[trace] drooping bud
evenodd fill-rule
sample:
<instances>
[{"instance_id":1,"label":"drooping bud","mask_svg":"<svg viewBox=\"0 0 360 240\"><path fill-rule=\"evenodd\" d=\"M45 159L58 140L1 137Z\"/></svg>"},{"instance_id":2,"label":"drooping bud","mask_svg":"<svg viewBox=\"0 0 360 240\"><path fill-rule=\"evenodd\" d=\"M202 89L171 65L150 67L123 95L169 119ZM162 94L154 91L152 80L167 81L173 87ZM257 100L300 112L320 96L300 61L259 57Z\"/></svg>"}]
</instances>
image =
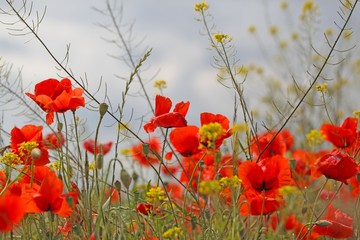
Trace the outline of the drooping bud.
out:
<instances>
[{"instance_id":1,"label":"drooping bud","mask_svg":"<svg viewBox=\"0 0 360 240\"><path fill-rule=\"evenodd\" d=\"M108 109L108 104L104 103L102 103L99 105L99 109L100 117L103 117L106 113Z\"/></svg>"},{"instance_id":2,"label":"drooping bud","mask_svg":"<svg viewBox=\"0 0 360 240\"><path fill-rule=\"evenodd\" d=\"M132 181L132 179L128 172L124 169L121 169L120 178L126 189L129 189L129 187Z\"/></svg>"},{"instance_id":3,"label":"drooping bud","mask_svg":"<svg viewBox=\"0 0 360 240\"><path fill-rule=\"evenodd\" d=\"M327 227L332 225L332 222L331 222L327 220L319 220L314 223L314 224L319 227Z\"/></svg>"}]
</instances>

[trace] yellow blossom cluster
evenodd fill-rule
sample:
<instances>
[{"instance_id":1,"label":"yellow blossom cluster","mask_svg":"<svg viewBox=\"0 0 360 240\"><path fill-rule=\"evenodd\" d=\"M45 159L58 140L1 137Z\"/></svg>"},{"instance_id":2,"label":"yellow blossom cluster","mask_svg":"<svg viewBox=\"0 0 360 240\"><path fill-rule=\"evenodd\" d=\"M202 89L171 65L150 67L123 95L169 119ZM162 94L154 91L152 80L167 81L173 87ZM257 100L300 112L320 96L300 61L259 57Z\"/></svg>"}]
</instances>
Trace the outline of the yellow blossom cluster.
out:
<instances>
[{"instance_id":1,"label":"yellow blossom cluster","mask_svg":"<svg viewBox=\"0 0 360 240\"><path fill-rule=\"evenodd\" d=\"M221 136L225 133L225 131L220 123L216 122L212 123L206 124L201 127L199 131L200 133L200 141L205 147L210 148L215 148L215 141Z\"/></svg>"},{"instance_id":2,"label":"yellow blossom cluster","mask_svg":"<svg viewBox=\"0 0 360 240\"><path fill-rule=\"evenodd\" d=\"M154 85L155 88L161 90L167 87L167 83L166 80L161 79L159 80L155 80Z\"/></svg>"},{"instance_id":3,"label":"yellow blossom cluster","mask_svg":"<svg viewBox=\"0 0 360 240\"><path fill-rule=\"evenodd\" d=\"M178 239L179 237L183 235L183 230L181 228L177 227L172 227L174 228L171 228L167 230L163 233L163 237L166 239Z\"/></svg>"},{"instance_id":4,"label":"yellow blossom cluster","mask_svg":"<svg viewBox=\"0 0 360 240\"><path fill-rule=\"evenodd\" d=\"M196 3L194 6L194 10L198 12L202 11L206 11L209 7L209 5L204 1L200 3Z\"/></svg>"},{"instance_id":5,"label":"yellow blossom cluster","mask_svg":"<svg viewBox=\"0 0 360 240\"><path fill-rule=\"evenodd\" d=\"M199 193L206 195L208 195L212 193L217 193L221 190L221 186L219 181L217 180L211 180L207 181L201 181L199 185Z\"/></svg>"},{"instance_id":6,"label":"yellow blossom cluster","mask_svg":"<svg viewBox=\"0 0 360 240\"><path fill-rule=\"evenodd\" d=\"M306 133L306 138L308 142L309 145L312 146L321 144L325 138L325 137L321 132L320 130L312 129L307 135Z\"/></svg>"},{"instance_id":7,"label":"yellow blossom cluster","mask_svg":"<svg viewBox=\"0 0 360 240\"><path fill-rule=\"evenodd\" d=\"M218 33L216 34L214 34L213 37L217 43L224 43L228 41L228 42L232 41L232 39L228 34L224 34Z\"/></svg>"},{"instance_id":8,"label":"yellow blossom cluster","mask_svg":"<svg viewBox=\"0 0 360 240\"><path fill-rule=\"evenodd\" d=\"M155 203L164 202L166 199L165 193L163 189L159 187L152 187L146 192L147 202L150 203Z\"/></svg>"},{"instance_id":9,"label":"yellow blossom cluster","mask_svg":"<svg viewBox=\"0 0 360 240\"><path fill-rule=\"evenodd\" d=\"M235 175L231 177L224 177L220 179L220 185L224 187L232 187L230 188L238 187L241 183L241 179L240 179Z\"/></svg>"}]
</instances>

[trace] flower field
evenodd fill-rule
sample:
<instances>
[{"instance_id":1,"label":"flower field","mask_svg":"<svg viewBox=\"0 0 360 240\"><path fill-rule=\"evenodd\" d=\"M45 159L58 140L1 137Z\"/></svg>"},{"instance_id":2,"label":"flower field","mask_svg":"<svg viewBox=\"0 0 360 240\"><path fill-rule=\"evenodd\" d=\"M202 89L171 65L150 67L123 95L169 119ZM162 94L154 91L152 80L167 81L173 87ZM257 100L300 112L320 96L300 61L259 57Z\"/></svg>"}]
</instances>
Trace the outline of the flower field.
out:
<instances>
[{"instance_id":1,"label":"flower field","mask_svg":"<svg viewBox=\"0 0 360 240\"><path fill-rule=\"evenodd\" d=\"M201 26L201 34L208 39L219 86L229 89L235 100L226 107L233 109L233 116L227 116L216 112L200 111L196 113L197 124L190 122L192 103L185 98L175 103L166 93L167 82L163 80L152 80L153 89L143 82L141 69L154 50L148 49L135 62L130 52L127 58L133 70L121 90L121 103L113 103L109 97L100 100L81 79L76 77L64 61L58 60L37 33L41 20L35 23L27 18L32 15L30 2L5 0L2 13L15 19L12 23L20 24L46 51L61 71L62 75L41 79L26 90L12 83L4 62L0 68L0 94L13 96L27 109L21 117L26 117L28 124L20 125L15 121L12 129L1 129L0 163L0 239L11 239L207 239L360 239L360 136L359 121L360 115L357 82L360 76L356 45L352 46L351 35L358 29L349 27L349 22L358 9L357 0L339 1L339 11L342 21L336 22L337 30L327 29L324 33L325 50L319 50L309 41L314 33L307 28L301 32L292 32L289 42L280 40L277 26L269 28L270 39L276 40L280 56L277 63L279 80L292 79L290 84L274 79L266 66L244 64L238 59L233 37L229 34L219 32L212 24L211 5L204 1L191 5ZM136 97L148 104L149 113L142 116L139 127L126 113L125 107L135 81L139 83L141 95ZM267 92L260 101L263 105L259 112L252 108L247 93L247 82L259 77L265 82ZM305 0L302 4L299 22L307 27L315 25L319 9L315 1ZM87 111L97 112L91 128L91 134L86 133L83 120ZM114 136L108 137L103 132L105 119L111 119ZM257 39L257 28L253 24L247 31ZM286 11L290 2L280 1L280 11ZM109 16L113 16L113 10L107 2ZM305 74L308 78L304 83L298 79ZM125 41L122 46L129 51L129 44ZM298 55L292 54L295 47L299 49Z\"/></svg>"}]
</instances>

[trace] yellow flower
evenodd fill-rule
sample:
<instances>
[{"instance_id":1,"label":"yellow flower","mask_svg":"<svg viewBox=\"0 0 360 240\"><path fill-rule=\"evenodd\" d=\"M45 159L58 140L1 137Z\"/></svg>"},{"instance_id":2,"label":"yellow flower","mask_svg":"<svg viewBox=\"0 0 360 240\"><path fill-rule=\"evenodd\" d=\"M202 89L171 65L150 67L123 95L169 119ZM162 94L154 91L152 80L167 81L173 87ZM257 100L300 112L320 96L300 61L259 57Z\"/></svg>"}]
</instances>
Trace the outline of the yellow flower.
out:
<instances>
[{"instance_id":1,"label":"yellow flower","mask_svg":"<svg viewBox=\"0 0 360 240\"><path fill-rule=\"evenodd\" d=\"M89 170L95 170L96 166L96 162L93 162L89 164Z\"/></svg>"},{"instance_id":2,"label":"yellow flower","mask_svg":"<svg viewBox=\"0 0 360 240\"><path fill-rule=\"evenodd\" d=\"M181 236L183 235L183 231L182 229L178 227L173 227L175 228L168 229L168 230L164 232L162 236L166 239L177 239Z\"/></svg>"},{"instance_id":3,"label":"yellow flower","mask_svg":"<svg viewBox=\"0 0 360 240\"><path fill-rule=\"evenodd\" d=\"M125 155L131 155L132 153L131 149L127 148L123 149L120 151L120 154Z\"/></svg>"},{"instance_id":4,"label":"yellow flower","mask_svg":"<svg viewBox=\"0 0 360 240\"><path fill-rule=\"evenodd\" d=\"M232 41L232 39L228 34L224 34L219 33L215 34L214 33L213 37L217 43L225 43L226 41L230 41L228 42Z\"/></svg>"},{"instance_id":5,"label":"yellow flower","mask_svg":"<svg viewBox=\"0 0 360 240\"><path fill-rule=\"evenodd\" d=\"M347 40L351 39L353 32L349 30L345 30L344 32L343 30L342 37L346 40Z\"/></svg>"},{"instance_id":6,"label":"yellow flower","mask_svg":"<svg viewBox=\"0 0 360 240\"><path fill-rule=\"evenodd\" d=\"M299 38L299 34L297 32L293 32L291 35L291 39L294 41L297 41Z\"/></svg>"},{"instance_id":7,"label":"yellow flower","mask_svg":"<svg viewBox=\"0 0 360 240\"><path fill-rule=\"evenodd\" d=\"M270 34L273 35L277 35L279 31L278 27L276 26L271 26L269 29Z\"/></svg>"},{"instance_id":8,"label":"yellow flower","mask_svg":"<svg viewBox=\"0 0 360 240\"><path fill-rule=\"evenodd\" d=\"M19 156L21 157L25 157L29 156L29 155L33 149L34 149L38 147L38 143L34 141L29 141L31 142L25 142L21 143L19 147L18 146Z\"/></svg>"},{"instance_id":9,"label":"yellow flower","mask_svg":"<svg viewBox=\"0 0 360 240\"><path fill-rule=\"evenodd\" d=\"M208 181L201 181L199 185L199 193L206 195L208 195L212 193L218 193L221 189L221 188L220 184L218 180L212 180Z\"/></svg>"},{"instance_id":10,"label":"yellow flower","mask_svg":"<svg viewBox=\"0 0 360 240\"><path fill-rule=\"evenodd\" d=\"M301 192L294 186L293 186L288 185L284 186L280 188L279 189L279 193L283 195L294 194L300 194Z\"/></svg>"},{"instance_id":11,"label":"yellow flower","mask_svg":"<svg viewBox=\"0 0 360 240\"><path fill-rule=\"evenodd\" d=\"M215 141L225 133L225 131L220 123L216 122L211 123L207 124L206 124L201 127L199 131L200 133L200 141L205 147L210 148L215 148Z\"/></svg>"},{"instance_id":12,"label":"yellow flower","mask_svg":"<svg viewBox=\"0 0 360 240\"><path fill-rule=\"evenodd\" d=\"M329 27L330 28L325 29L325 34L328 36L332 36L334 32L333 28Z\"/></svg>"},{"instance_id":13,"label":"yellow flower","mask_svg":"<svg viewBox=\"0 0 360 240\"><path fill-rule=\"evenodd\" d=\"M162 80L155 80L154 85L154 87L160 90L166 88L167 86L167 85L166 81L161 79Z\"/></svg>"},{"instance_id":14,"label":"yellow flower","mask_svg":"<svg viewBox=\"0 0 360 240\"><path fill-rule=\"evenodd\" d=\"M240 179L235 175L229 178L230 177L224 177L220 179L220 185L224 187L238 187L241 183L242 182L241 179Z\"/></svg>"},{"instance_id":15,"label":"yellow flower","mask_svg":"<svg viewBox=\"0 0 360 240\"><path fill-rule=\"evenodd\" d=\"M249 128L248 123L244 123L246 122L242 123L238 123L233 125L232 130L235 132L245 132L249 130Z\"/></svg>"},{"instance_id":16,"label":"yellow flower","mask_svg":"<svg viewBox=\"0 0 360 240\"><path fill-rule=\"evenodd\" d=\"M316 90L323 93L327 93L327 89L328 85L327 83L322 83L324 84L320 84L316 85Z\"/></svg>"},{"instance_id":17,"label":"yellow flower","mask_svg":"<svg viewBox=\"0 0 360 240\"><path fill-rule=\"evenodd\" d=\"M50 165L50 167L54 169L55 170L60 170L61 164L61 162L59 161L55 161L57 162L52 162Z\"/></svg>"},{"instance_id":18,"label":"yellow flower","mask_svg":"<svg viewBox=\"0 0 360 240\"><path fill-rule=\"evenodd\" d=\"M21 160L19 156L11 152L7 152L0 158L0 162L2 163L6 163L4 164L10 165L12 166L17 165L21 163Z\"/></svg>"},{"instance_id":19,"label":"yellow flower","mask_svg":"<svg viewBox=\"0 0 360 240\"><path fill-rule=\"evenodd\" d=\"M159 187L151 187L146 193L147 198L147 202L152 203L157 203L165 201L166 199L165 193L163 189Z\"/></svg>"},{"instance_id":20,"label":"yellow flower","mask_svg":"<svg viewBox=\"0 0 360 240\"><path fill-rule=\"evenodd\" d=\"M284 40L285 41L280 41L279 43L279 47L280 49L284 49L287 48L288 44L288 42Z\"/></svg>"},{"instance_id":21,"label":"yellow flower","mask_svg":"<svg viewBox=\"0 0 360 240\"><path fill-rule=\"evenodd\" d=\"M312 129L307 135L306 133L306 138L310 146L317 145L321 144L325 138L325 137L321 132L320 130Z\"/></svg>"},{"instance_id":22,"label":"yellow flower","mask_svg":"<svg viewBox=\"0 0 360 240\"><path fill-rule=\"evenodd\" d=\"M196 3L194 6L194 10L198 12L202 11L206 11L209 7L209 5L205 3L207 2L205 1L201 2L203 3Z\"/></svg>"},{"instance_id":23,"label":"yellow flower","mask_svg":"<svg viewBox=\"0 0 360 240\"><path fill-rule=\"evenodd\" d=\"M353 115L357 116L356 117L360 118L360 110L355 110L357 111L353 111Z\"/></svg>"},{"instance_id":24,"label":"yellow flower","mask_svg":"<svg viewBox=\"0 0 360 240\"><path fill-rule=\"evenodd\" d=\"M308 0L304 2L302 8L302 12L303 14L309 12L313 12L317 10L318 7L312 0Z\"/></svg>"},{"instance_id":25,"label":"yellow flower","mask_svg":"<svg viewBox=\"0 0 360 240\"><path fill-rule=\"evenodd\" d=\"M256 26L255 25L251 25L248 27L248 31L251 33L254 33L256 30Z\"/></svg>"},{"instance_id":26,"label":"yellow flower","mask_svg":"<svg viewBox=\"0 0 360 240\"><path fill-rule=\"evenodd\" d=\"M281 1L280 5L280 9L283 10L289 9L288 8L288 1L283 1L285 0Z\"/></svg>"}]
</instances>

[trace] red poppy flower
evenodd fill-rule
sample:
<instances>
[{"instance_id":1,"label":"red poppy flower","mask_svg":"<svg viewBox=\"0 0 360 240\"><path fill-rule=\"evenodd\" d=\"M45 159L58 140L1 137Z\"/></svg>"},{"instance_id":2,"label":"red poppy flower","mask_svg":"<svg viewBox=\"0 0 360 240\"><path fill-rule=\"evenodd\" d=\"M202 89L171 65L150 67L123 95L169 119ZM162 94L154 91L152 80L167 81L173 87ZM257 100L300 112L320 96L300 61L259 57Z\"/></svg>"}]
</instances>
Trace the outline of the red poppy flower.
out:
<instances>
[{"instance_id":1,"label":"red poppy flower","mask_svg":"<svg viewBox=\"0 0 360 240\"><path fill-rule=\"evenodd\" d=\"M293 183L288 159L285 158L279 155L274 156L266 159L261 159L258 163L247 161L241 164L238 169L238 176L242 181L242 185L244 188L244 194L250 206L249 210L247 205L242 206L241 210L243 214L249 213L252 215L269 214L283 207L285 203L282 197L279 193L278 189L282 187Z\"/></svg>"},{"instance_id":2,"label":"red poppy flower","mask_svg":"<svg viewBox=\"0 0 360 240\"><path fill-rule=\"evenodd\" d=\"M242 180L242 184L245 190L252 189L258 192L264 191L268 191L282 187L293 183L288 159L285 158L279 155L277 155L270 158L262 159L257 163L250 161L243 162L238 169L238 177Z\"/></svg>"},{"instance_id":3,"label":"red poppy flower","mask_svg":"<svg viewBox=\"0 0 360 240\"><path fill-rule=\"evenodd\" d=\"M65 78L60 81L55 79L48 79L41 82L35 85L34 94L28 93L25 94L33 100L47 113L46 117L46 121L49 125L53 122L54 112L62 113L71 110L75 110L81 106L85 106L85 101L83 95L83 89L79 88L72 89L72 85L70 80L67 78Z\"/></svg>"},{"instance_id":4,"label":"red poppy flower","mask_svg":"<svg viewBox=\"0 0 360 240\"><path fill-rule=\"evenodd\" d=\"M326 220L332 223L330 226L324 227L316 226L316 224L313 228L313 231L319 234L324 236L328 236L332 238L349 238L354 235L353 234L353 219L349 216L338 209L336 209L333 205L329 204L327 210L326 217L325 215L325 220Z\"/></svg>"},{"instance_id":5,"label":"red poppy flower","mask_svg":"<svg viewBox=\"0 0 360 240\"><path fill-rule=\"evenodd\" d=\"M172 104L171 99L157 94L155 102L155 116L147 123L144 126L145 131L148 133L152 132L158 127L170 128L175 127L183 127L187 125L187 121L185 119L190 103L188 102L183 102L177 103L172 113L170 111Z\"/></svg>"},{"instance_id":6,"label":"red poppy flower","mask_svg":"<svg viewBox=\"0 0 360 240\"><path fill-rule=\"evenodd\" d=\"M270 157L276 155L284 155L289 149L289 147L291 147L293 142L291 133L287 131L283 132L280 132L274 140L269 144L271 140L272 140L276 133L274 132L267 132L259 135L255 138L252 139L250 148L255 158L259 157L260 153L262 153L261 158L265 158Z\"/></svg>"},{"instance_id":7,"label":"red poppy flower","mask_svg":"<svg viewBox=\"0 0 360 240\"><path fill-rule=\"evenodd\" d=\"M328 178L343 182L343 183L347 184L347 179L351 178L357 174L359 170L358 165L355 160L355 159L346 154L342 154L337 150L335 150L330 153L325 154L318 160L316 164L318 168L318 171Z\"/></svg>"},{"instance_id":8,"label":"red poppy flower","mask_svg":"<svg viewBox=\"0 0 360 240\"><path fill-rule=\"evenodd\" d=\"M67 237L68 237L69 233L72 229L68 220L66 220L65 224L62 226L58 226L58 233L61 233L62 236Z\"/></svg>"},{"instance_id":9,"label":"red poppy flower","mask_svg":"<svg viewBox=\"0 0 360 240\"><path fill-rule=\"evenodd\" d=\"M93 154L101 154L105 155L106 154L110 151L112 146L112 142L110 141L106 143L97 143L95 148L95 141L92 139L87 139L83 144L84 148L89 152Z\"/></svg>"},{"instance_id":10,"label":"red poppy flower","mask_svg":"<svg viewBox=\"0 0 360 240\"><path fill-rule=\"evenodd\" d=\"M154 206L148 203L138 203L136 207L136 211L139 213L146 215L148 215L152 213L153 213Z\"/></svg>"},{"instance_id":11,"label":"red poppy flower","mask_svg":"<svg viewBox=\"0 0 360 240\"><path fill-rule=\"evenodd\" d=\"M3 232L11 231L12 230L14 226L18 225L20 221L23 217L25 214L25 209L24 204L18 194L15 194L9 191L5 191L0 197L0 233Z\"/></svg>"},{"instance_id":12,"label":"red poppy flower","mask_svg":"<svg viewBox=\"0 0 360 240\"><path fill-rule=\"evenodd\" d=\"M144 153L143 148L143 144L141 143L133 146L131 149L133 159L137 161L142 165L145 166L149 166L160 161L159 160L151 151L160 152L161 146L159 141L157 138L153 137L154 138L150 138L149 142L145 142L149 144L150 153L146 156Z\"/></svg>"},{"instance_id":13,"label":"red poppy flower","mask_svg":"<svg viewBox=\"0 0 360 240\"><path fill-rule=\"evenodd\" d=\"M118 191L115 187L106 187L105 190L105 200L110 199L110 202L111 204L115 204L119 202L120 200L120 195Z\"/></svg>"},{"instance_id":14,"label":"red poppy flower","mask_svg":"<svg viewBox=\"0 0 360 240\"><path fill-rule=\"evenodd\" d=\"M22 199L24 199L26 210L26 212L31 213L50 211L54 213L63 217L68 217L72 214L72 209L68 203L67 198L71 198L75 206L77 202L77 196L78 196L76 192L71 192L63 195L64 184L61 179L57 177L55 172L51 171L44 178L40 184L33 183L31 188L29 184L24 186L22 195Z\"/></svg>"},{"instance_id":15,"label":"red poppy flower","mask_svg":"<svg viewBox=\"0 0 360 240\"><path fill-rule=\"evenodd\" d=\"M176 151L180 153L181 155L186 157L194 155L202 151L199 147L200 143L199 128L195 126L185 126L187 127L178 128L174 129L169 135L170 141L174 147Z\"/></svg>"},{"instance_id":16,"label":"red poppy flower","mask_svg":"<svg viewBox=\"0 0 360 240\"><path fill-rule=\"evenodd\" d=\"M29 165L33 164L38 166L43 165L49 163L49 154L47 150L44 145L42 135L42 126L28 125L24 125L21 129L14 127L11 132L11 142L10 147L13 153L19 156L20 160L20 164ZM35 148L40 149L40 156L36 158L31 155L31 150Z\"/></svg>"},{"instance_id":17,"label":"red poppy flower","mask_svg":"<svg viewBox=\"0 0 360 240\"><path fill-rule=\"evenodd\" d=\"M45 147L52 150L61 148L65 142L65 138L64 138L63 134L59 133L50 133L45 136L44 141Z\"/></svg>"},{"instance_id":18,"label":"red poppy flower","mask_svg":"<svg viewBox=\"0 0 360 240\"><path fill-rule=\"evenodd\" d=\"M358 136L357 132L358 120L357 118L353 118L349 117L344 120L344 121L341 126L335 126L331 124L323 124L321 128L321 132L325 135L326 140L327 140L332 143L335 147L342 148L350 147L356 140Z\"/></svg>"}]
</instances>

